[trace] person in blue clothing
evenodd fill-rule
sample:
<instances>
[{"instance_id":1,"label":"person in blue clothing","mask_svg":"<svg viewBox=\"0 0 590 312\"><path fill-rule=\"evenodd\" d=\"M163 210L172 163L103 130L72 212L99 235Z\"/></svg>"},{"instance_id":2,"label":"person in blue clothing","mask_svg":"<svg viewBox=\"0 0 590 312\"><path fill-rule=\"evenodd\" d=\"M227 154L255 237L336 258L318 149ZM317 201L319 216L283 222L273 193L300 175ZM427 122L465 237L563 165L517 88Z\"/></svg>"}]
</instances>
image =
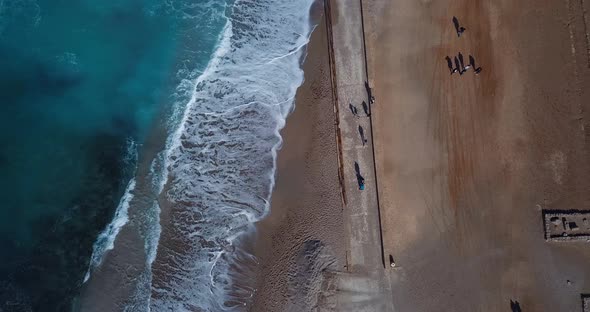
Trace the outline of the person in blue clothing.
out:
<instances>
[{"instance_id":1,"label":"person in blue clothing","mask_svg":"<svg viewBox=\"0 0 590 312\"><path fill-rule=\"evenodd\" d=\"M364 178L360 173L360 167L358 163L358 162L355 161L355 169L357 180L359 186L359 190L364 190L365 188Z\"/></svg>"},{"instance_id":2,"label":"person in blue clothing","mask_svg":"<svg viewBox=\"0 0 590 312\"><path fill-rule=\"evenodd\" d=\"M357 179L359 184L359 190L364 190L365 188L364 179L363 177L359 175L358 177L357 175Z\"/></svg>"}]
</instances>

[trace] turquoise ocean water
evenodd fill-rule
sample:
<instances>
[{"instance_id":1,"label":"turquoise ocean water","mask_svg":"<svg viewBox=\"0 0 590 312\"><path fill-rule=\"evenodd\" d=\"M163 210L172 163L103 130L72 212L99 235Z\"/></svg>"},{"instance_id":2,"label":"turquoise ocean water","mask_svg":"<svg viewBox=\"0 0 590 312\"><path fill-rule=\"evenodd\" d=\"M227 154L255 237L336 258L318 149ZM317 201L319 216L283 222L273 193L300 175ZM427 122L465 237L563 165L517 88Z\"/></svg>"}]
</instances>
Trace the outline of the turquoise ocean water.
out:
<instances>
[{"instance_id":1,"label":"turquoise ocean water","mask_svg":"<svg viewBox=\"0 0 590 312\"><path fill-rule=\"evenodd\" d=\"M225 7L225 1L198 1L124 0L118 1L0 0L0 197L0 311L66 311L82 283L97 236L111 220L127 184L134 174L136 153L140 153L151 128L168 121L187 95L179 87L185 79L193 79L207 65L225 21L219 18Z\"/></svg>"},{"instance_id":2,"label":"turquoise ocean water","mask_svg":"<svg viewBox=\"0 0 590 312\"><path fill-rule=\"evenodd\" d=\"M61 311L98 306L81 294L89 284L103 302L130 292L129 300L122 298L127 311L244 311L256 292L254 279L258 260L239 243L255 230L254 224L269 212L277 152L283 142L279 132L293 108L295 92L304 80L301 65L313 26L309 16L314 0L29 0L0 0L0 227L0 311ZM130 269L127 259L142 257L133 276L125 275L130 281L101 290L100 280L116 281L99 269L111 250L120 257L108 258L110 267ZM116 236L126 225L138 236L123 238Z\"/></svg>"}]
</instances>

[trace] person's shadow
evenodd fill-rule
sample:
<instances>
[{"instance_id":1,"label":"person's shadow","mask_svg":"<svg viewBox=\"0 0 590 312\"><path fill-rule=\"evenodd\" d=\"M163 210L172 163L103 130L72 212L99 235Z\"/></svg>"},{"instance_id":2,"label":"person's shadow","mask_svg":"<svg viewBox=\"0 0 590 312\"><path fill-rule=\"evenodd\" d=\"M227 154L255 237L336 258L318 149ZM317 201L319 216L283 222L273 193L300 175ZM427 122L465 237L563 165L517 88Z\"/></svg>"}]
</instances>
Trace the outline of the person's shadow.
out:
<instances>
[{"instance_id":1,"label":"person's shadow","mask_svg":"<svg viewBox=\"0 0 590 312\"><path fill-rule=\"evenodd\" d=\"M447 62L447 64L451 74L453 73L453 63L450 57L448 56L445 57L445 58Z\"/></svg>"},{"instance_id":2,"label":"person's shadow","mask_svg":"<svg viewBox=\"0 0 590 312\"><path fill-rule=\"evenodd\" d=\"M511 310L513 312L522 312L519 302L515 300L516 301L510 300L510 304Z\"/></svg>"}]
</instances>

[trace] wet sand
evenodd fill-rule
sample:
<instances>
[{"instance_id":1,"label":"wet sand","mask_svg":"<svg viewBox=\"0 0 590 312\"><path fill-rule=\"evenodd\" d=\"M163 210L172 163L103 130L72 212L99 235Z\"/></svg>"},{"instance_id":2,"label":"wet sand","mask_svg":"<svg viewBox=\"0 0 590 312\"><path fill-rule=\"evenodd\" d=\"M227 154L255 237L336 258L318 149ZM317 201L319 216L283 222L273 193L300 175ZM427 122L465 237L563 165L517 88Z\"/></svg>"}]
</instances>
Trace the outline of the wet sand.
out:
<instances>
[{"instance_id":1,"label":"wet sand","mask_svg":"<svg viewBox=\"0 0 590 312\"><path fill-rule=\"evenodd\" d=\"M541 215L543 209L590 209L590 172L588 148L590 89L588 23L589 1L442 1L364 1L370 79L378 102L372 108L385 254L395 256L397 268L390 271L396 311L510 311L510 300L518 301L523 311L582 311L581 294L590 293L590 245L586 242L545 242ZM482 72L451 75L444 57L459 53L474 56ZM467 29L459 39L451 20L454 14Z\"/></svg>"},{"instance_id":2,"label":"wet sand","mask_svg":"<svg viewBox=\"0 0 590 312\"><path fill-rule=\"evenodd\" d=\"M314 14L319 21L307 49L307 57L304 64L305 82L297 91L295 109L287 120L286 126L281 132L284 141L282 149L278 152L276 183L272 198L270 215L257 225L258 232L256 250L260 265L257 290L250 311L310 311L322 301L320 289L326 280L325 271L343 270L345 263L345 244L342 211L343 207L338 176L338 158L337 154L335 121L327 46L327 37L322 4L318 3L314 9Z\"/></svg>"},{"instance_id":3,"label":"wet sand","mask_svg":"<svg viewBox=\"0 0 590 312\"><path fill-rule=\"evenodd\" d=\"M512 300L518 301L523 311L581 311L581 295L590 293L590 247L587 242L552 243L544 240L542 217L543 209L590 209L590 167L588 149L590 86L590 57L585 12L590 11L586 1L497 1L493 3L463 0L451 1L376 0L363 2L369 78L378 102L371 107L384 252L395 257L397 268L374 271L391 281L392 294L396 311L508 311ZM281 133L285 144L279 152L277 177L269 216L258 224L254 248L258 260L257 285L250 311L311 311L329 301L331 276L348 276L339 280L341 286L360 277L348 273L347 256L354 230L343 200L339 176L338 141L337 134L328 45L329 38L322 8L316 7L315 13L320 20L312 36L304 66L305 82L298 90L295 109ZM444 56L472 54L483 71L477 76L472 72L450 75ZM450 19L455 15L468 30L458 38ZM374 294L362 294L357 304L378 301ZM359 294L341 293L337 300ZM362 311L340 308L335 311Z\"/></svg>"},{"instance_id":4,"label":"wet sand","mask_svg":"<svg viewBox=\"0 0 590 312\"><path fill-rule=\"evenodd\" d=\"M294 113L289 116L286 126L281 132L284 141L277 160L276 185L273 194L270 215L257 224L257 232L253 247L247 242L243 247L248 250L253 248L259 261L256 292L248 311L309 311L323 299L318 291L326 281L326 272L342 270L345 264L345 240L342 212L342 200L338 175L335 121L327 46L327 36L322 4L318 1L312 12L318 25L307 48L308 55L304 62L305 82L297 91ZM115 243L115 248L107 253L104 261L84 287L76 309L82 311L116 311L127 305L143 270L146 257L140 237L141 225L130 222L120 232ZM248 271L253 267L252 263L244 263L237 275L244 274L244 279L235 284L249 290L252 277ZM163 207L161 216L163 229L169 227L168 207ZM154 265L155 277L153 281L158 282L158 272L162 271L157 261ZM131 220L135 219L136 207L132 202L129 213ZM143 181L138 181L138 189L142 188ZM167 241L167 237L163 236L160 241ZM177 248L186 248L180 243Z\"/></svg>"},{"instance_id":5,"label":"wet sand","mask_svg":"<svg viewBox=\"0 0 590 312\"><path fill-rule=\"evenodd\" d=\"M88 281L82 285L80 293L73 307L73 311L119 311L127 308L137 312L146 309L147 299L149 292L147 281L146 266L147 255L145 249L143 236L153 225L145 216L152 203L153 196L150 191L152 182L150 176L152 162L166 138L166 129L162 126L153 128L148 141L141 153L136 178L136 187L132 192L134 197L129 204L128 212L129 220L121 229L114 242L114 248L105 253L102 264L92 272ZM140 296L137 292L137 289L143 289ZM161 200L161 204L166 202Z\"/></svg>"}]
</instances>

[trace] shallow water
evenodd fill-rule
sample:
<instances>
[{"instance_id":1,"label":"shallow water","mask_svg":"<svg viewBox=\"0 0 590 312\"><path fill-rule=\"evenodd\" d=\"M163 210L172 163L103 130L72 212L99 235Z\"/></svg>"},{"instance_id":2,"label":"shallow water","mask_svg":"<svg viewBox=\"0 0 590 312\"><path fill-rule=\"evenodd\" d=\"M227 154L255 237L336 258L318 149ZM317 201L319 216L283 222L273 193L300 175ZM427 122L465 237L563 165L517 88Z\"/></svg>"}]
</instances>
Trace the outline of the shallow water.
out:
<instances>
[{"instance_id":1,"label":"shallow water","mask_svg":"<svg viewBox=\"0 0 590 312\"><path fill-rule=\"evenodd\" d=\"M167 159L169 178L166 188L166 205L170 211L167 220L162 220L162 231L157 257L153 265L154 274L151 306L154 310L201 311L241 310L247 307L254 289L244 280L252 277L252 273L241 271L245 264L257 262L236 240L252 230L254 223L264 217L268 212L275 171L276 152L282 141L279 132L293 106L294 94L303 81L301 64L311 31L310 10L313 1L260 0L255 2L236 0L227 13L228 20L218 49L203 75L197 79L193 96L187 107L180 127L171 141ZM240 283L240 289L236 289L236 282Z\"/></svg>"},{"instance_id":2,"label":"shallow water","mask_svg":"<svg viewBox=\"0 0 590 312\"><path fill-rule=\"evenodd\" d=\"M66 311L87 272L95 241L111 220L136 167L136 152L140 150L151 128L174 117L175 103L183 102L185 94L177 87L203 70L209 59L223 25L204 9L209 3L195 9L188 1L94 1L2 0L0 4L0 191L3 200L0 209L0 310L15 311Z\"/></svg>"},{"instance_id":3,"label":"shallow water","mask_svg":"<svg viewBox=\"0 0 590 312\"><path fill-rule=\"evenodd\" d=\"M267 212L274 179L276 152L282 142L279 132L293 106L294 93L304 79L300 66L312 26L308 18L312 1L168 0L81 1L77 3L43 0L0 0L0 152L0 193L4 199L0 212L0 311L68 311L81 286L100 267L108 251L116 247L117 234L129 223L138 228L144 247L146 270L137 277L140 284L128 310L162 309L215 311L242 309L253 290L245 280L252 276L240 270L238 263L256 264L256 260L237 243Z\"/></svg>"}]
</instances>

